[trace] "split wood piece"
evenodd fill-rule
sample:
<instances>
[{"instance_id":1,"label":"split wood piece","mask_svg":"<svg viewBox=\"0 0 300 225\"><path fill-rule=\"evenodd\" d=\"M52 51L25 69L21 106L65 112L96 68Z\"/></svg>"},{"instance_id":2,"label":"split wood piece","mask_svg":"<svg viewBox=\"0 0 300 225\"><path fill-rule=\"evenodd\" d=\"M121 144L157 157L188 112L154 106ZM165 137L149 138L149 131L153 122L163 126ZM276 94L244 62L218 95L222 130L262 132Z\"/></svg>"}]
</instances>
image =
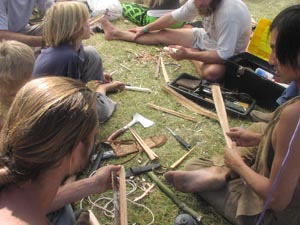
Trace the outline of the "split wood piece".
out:
<instances>
[{"instance_id":1,"label":"split wood piece","mask_svg":"<svg viewBox=\"0 0 300 225\"><path fill-rule=\"evenodd\" d=\"M124 166L121 166L119 173L119 186L120 204L120 219L121 225L128 225L127 210L127 204L126 189L126 185L125 170Z\"/></svg>"},{"instance_id":2,"label":"split wood piece","mask_svg":"<svg viewBox=\"0 0 300 225\"><path fill-rule=\"evenodd\" d=\"M131 128L129 128L129 130L137 141L141 146L143 149L147 154L151 160L153 160L158 159L158 155L155 155L157 154L150 149L150 148L138 134Z\"/></svg>"},{"instance_id":3,"label":"split wood piece","mask_svg":"<svg viewBox=\"0 0 300 225\"><path fill-rule=\"evenodd\" d=\"M192 149L187 152L180 158L174 163L169 167L172 169L174 169L175 168L182 163L185 158L193 151L195 151L193 150L197 147L195 145Z\"/></svg>"},{"instance_id":4,"label":"split wood piece","mask_svg":"<svg viewBox=\"0 0 300 225\"><path fill-rule=\"evenodd\" d=\"M202 62L195 60L191 60L191 61L193 64L195 68L197 73L198 73L199 76L203 75L202 74L201 65L202 67L203 62Z\"/></svg>"},{"instance_id":5,"label":"split wood piece","mask_svg":"<svg viewBox=\"0 0 300 225\"><path fill-rule=\"evenodd\" d=\"M120 208L118 199L118 195L119 189L118 189L116 173L114 172L112 172L111 175L112 184L113 194L113 198L114 214L114 225L120 225Z\"/></svg>"},{"instance_id":6,"label":"split wood piece","mask_svg":"<svg viewBox=\"0 0 300 225\"><path fill-rule=\"evenodd\" d=\"M131 86L125 85L125 90L129 90L133 91L144 92L152 93L152 92L149 88L145 88L141 87Z\"/></svg>"},{"instance_id":7,"label":"split wood piece","mask_svg":"<svg viewBox=\"0 0 300 225\"><path fill-rule=\"evenodd\" d=\"M201 115L203 115L216 120L218 119L217 115L211 111L204 108L195 103L182 95L178 93L174 90L166 85L164 85L163 84L162 89L172 95L178 103L190 110Z\"/></svg>"},{"instance_id":8,"label":"split wood piece","mask_svg":"<svg viewBox=\"0 0 300 225\"><path fill-rule=\"evenodd\" d=\"M90 219L89 220L90 224L93 225L100 225L100 224L93 212L90 210L88 210Z\"/></svg>"},{"instance_id":9,"label":"split wood piece","mask_svg":"<svg viewBox=\"0 0 300 225\"><path fill-rule=\"evenodd\" d=\"M160 57L161 61L161 65L163 74L166 84L168 84L170 81L167 73L163 59L163 57Z\"/></svg>"},{"instance_id":10,"label":"split wood piece","mask_svg":"<svg viewBox=\"0 0 300 225\"><path fill-rule=\"evenodd\" d=\"M231 148L232 146L232 141L228 136L226 133L229 132L229 127L226 110L225 107L220 87L218 84L212 84L211 87L213 98L215 105L215 106L219 120L222 130L226 143L227 147Z\"/></svg>"},{"instance_id":11,"label":"split wood piece","mask_svg":"<svg viewBox=\"0 0 300 225\"><path fill-rule=\"evenodd\" d=\"M159 76L159 72L161 59L162 55L161 57L161 53L160 53L157 61L155 73L155 79L158 79Z\"/></svg>"},{"instance_id":12,"label":"split wood piece","mask_svg":"<svg viewBox=\"0 0 300 225\"><path fill-rule=\"evenodd\" d=\"M148 172L147 175L153 180L163 193L173 201L180 209L181 210L187 213L193 217L199 222L201 222L202 218L202 215L201 215L188 206L183 202L178 199L174 192L170 189L164 184L159 179L153 172Z\"/></svg>"},{"instance_id":13,"label":"split wood piece","mask_svg":"<svg viewBox=\"0 0 300 225\"><path fill-rule=\"evenodd\" d=\"M90 19L89 22L90 26L94 25L94 24L103 18L104 18L105 14L101 14L103 15L98 15Z\"/></svg>"},{"instance_id":14,"label":"split wood piece","mask_svg":"<svg viewBox=\"0 0 300 225\"><path fill-rule=\"evenodd\" d=\"M178 112L177 112L173 110L162 107L151 103L148 103L147 106L151 107L151 108L159 110L178 117L184 119L189 120L194 122L198 122L198 121L195 117L188 115Z\"/></svg>"}]
</instances>

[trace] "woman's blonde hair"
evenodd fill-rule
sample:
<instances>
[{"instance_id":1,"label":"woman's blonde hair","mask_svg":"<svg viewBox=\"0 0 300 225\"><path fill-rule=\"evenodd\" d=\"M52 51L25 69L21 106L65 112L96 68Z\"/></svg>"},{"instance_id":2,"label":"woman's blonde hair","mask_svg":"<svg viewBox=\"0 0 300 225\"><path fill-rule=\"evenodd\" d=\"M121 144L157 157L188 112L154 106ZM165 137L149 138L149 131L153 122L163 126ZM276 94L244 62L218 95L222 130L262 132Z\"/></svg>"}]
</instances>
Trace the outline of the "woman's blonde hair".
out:
<instances>
[{"instance_id":1,"label":"woman's blonde hair","mask_svg":"<svg viewBox=\"0 0 300 225\"><path fill-rule=\"evenodd\" d=\"M83 3L72 1L67 2L59 2L55 4L47 10L45 17L44 24L44 33L46 44L52 46L56 47L63 43L69 43L73 46L75 46L77 38L83 33L83 29L85 24L89 18L89 13L87 7Z\"/></svg>"},{"instance_id":2,"label":"woman's blonde hair","mask_svg":"<svg viewBox=\"0 0 300 225\"><path fill-rule=\"evenodd\" d=\"M0 42L0 100L1 104L3 104L8 108L11 104L14 96L17 92L25 83L31 79L33 69L35 60L34 54L32 49L27 45L23 43L17 41L11 40L7 41L3 40L5 41Z\"/></svg>"},{"instance_id":3,"label":"woman's blonde hair","mask_svg":"<svg viewBox=\"0 0 300 225\"><path fill-rule=\"evenodd\" d=\"M0 188L11 183L21 183L28 180L33 180L45 171L58 165L65 156L71 153L75 145L81 141L86 145L88 136L89 136L98 123L95 101L95 94L80 81L64 77L43 77L28 82L17 94L10 109L2 130L0 137Z\"/></svg>"}]
</instances>

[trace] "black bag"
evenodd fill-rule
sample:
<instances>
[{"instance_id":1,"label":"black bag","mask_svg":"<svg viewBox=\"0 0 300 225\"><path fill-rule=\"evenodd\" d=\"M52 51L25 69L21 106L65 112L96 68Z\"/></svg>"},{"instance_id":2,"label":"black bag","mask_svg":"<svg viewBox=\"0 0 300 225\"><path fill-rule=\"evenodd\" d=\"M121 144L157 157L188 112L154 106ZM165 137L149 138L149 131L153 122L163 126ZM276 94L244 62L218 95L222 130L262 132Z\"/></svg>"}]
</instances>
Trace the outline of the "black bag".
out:
<instances>
[{"instance_id":1,"label":"black bag","mask_svg":"<svg viewBox=\"0 0 300 225\"><path fill-rule=\"evenodd\" d=\"M265 61L249 53L245 52L232 57L226 62L226 72L225 76L224 87L231 90L235 92L243 92L249 94L252 98L256 100L256 104L261 107L271 110L274 110L278 105L276 102L277 99L282 93L285 89L284 87L274 82L262 77L258 76L254 71L259 68L274 74L273 68Z\"/></svg>"}]
</instances>

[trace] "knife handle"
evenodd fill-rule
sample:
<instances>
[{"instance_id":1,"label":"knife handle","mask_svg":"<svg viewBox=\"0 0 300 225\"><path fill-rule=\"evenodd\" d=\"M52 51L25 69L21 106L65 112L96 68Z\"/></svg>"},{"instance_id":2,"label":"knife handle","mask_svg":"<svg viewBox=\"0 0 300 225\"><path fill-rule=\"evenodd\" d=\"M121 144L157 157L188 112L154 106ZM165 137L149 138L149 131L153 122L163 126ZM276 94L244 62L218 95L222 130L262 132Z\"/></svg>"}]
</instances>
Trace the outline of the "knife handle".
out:
<instances>
[{"instance_id":1,"label":"knife handle","mask_svg":"<svg viewBox=\"0 0 300 225\"><path fill-rule=\"evenodd\" d=\"M174 136L179 143L184 147L187 149L190 149L191 147L192 146L185 141L178 135L174 135Z\"/></svg>"},{"instance_id":2,"label":"knife handle","mask_svg":"<svg viewBox=\"0 0 300 225\"><path fill-rule=\"evenodd\" d=\"M107 139L107 141L113 141L114 140L125 132L126 129L124 127L122 128L121 128L113 132Z\"/></svg>"}]
</instances>

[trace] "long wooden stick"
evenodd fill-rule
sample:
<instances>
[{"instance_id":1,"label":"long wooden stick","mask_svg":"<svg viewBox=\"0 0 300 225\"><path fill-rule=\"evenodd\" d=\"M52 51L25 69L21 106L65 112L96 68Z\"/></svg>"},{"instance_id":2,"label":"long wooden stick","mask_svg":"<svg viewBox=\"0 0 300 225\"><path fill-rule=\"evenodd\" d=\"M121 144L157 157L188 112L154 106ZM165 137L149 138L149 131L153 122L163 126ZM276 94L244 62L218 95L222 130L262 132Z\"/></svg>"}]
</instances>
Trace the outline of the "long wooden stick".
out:
<instances>
[{"instance_id":1,"label":"long wooden stick","mask_svg":"<svg viewBox=\"0 0 300 225\"><path fill-rule=\"evenodd\" d=\"M182 95L178 93L174 90L166 85L164 85L163 84L162 89L172 95L175 99L175 100L188 109L201 115L207 116L208 117L217 120L217 115L211 111L207 110Z\"/></svg>"},{"instance_id":2,"label":"long wooden stick","mask_svg":"<svg viewBox=\"0 0 300 225\"><path fill-rule=\"evenodd\" d=\"M161 60L161 54L160 52L159 56L156 66L155 75L155 79L158 79L159 75L160 64Z\"/></svg>"},{"instance_id":3,"label":"long wooden stick","mask_svg":"<svg viewBox=\"0 0 300 225\"><path fill-rule=\"evenodd\" d=\"M131 128L129 128L129 130L143 149L147 154L151 160L153 160L158 159L158 155L156 155L156 153L152 151L149 147L139 135Z\"/></svg>"},{"instance_id":4,"label":"long wooden stick","mask_svg":"<svg viewBox=\"0 0 300 225\"><path fill-rule=\"evenodd\" d=\"M149 88L145 88L141 87L131 86L125 85L125 90L137 91L141 92L145 92L152 93L152 92Z\"/></svg>"},{"instance_id":5,"label":"long wooden stick","mask_svg":"<svg viewBox=\"0 0 300 225\"><path fill-rule=\"evenodd\" d=\"M127 203L126 190L126 186L125 169L123 165L120 169L119 174L119 185L120 203L120 219L121 225L128 225L127 210Z\"/></svg>"},{"instance_id":6,"label":"long wooden stick","mask_svg":"<svg viewBox=\"0 0 300 225\"><path fill-rule=\"evenodd\" d=\"M195 67L196 70L199 76L201 77L202 74L201 67L203 63L199 61L195 60L191 60L191 61Z\"/></svg>"},{"instance_id":7,"label":"long wooden stick","mask_svg":"<svg viewBox=\"0 0 300 225\"><path fill-rule=\"evenodd\" d=\"M161 65L163 74L165 81L165 82L167 85L170 81L167 73L163 59L163 57L160 57L161 61Z\"/></svg>"},{"instance_id":8,"label":"long wooden stick","mask_svg":"<svg viewBox=\"0 0 300 225\"><path fill-rule=\"evenodd\" d=\"M227 147L232 147L232 140L228 137L226 133L229 131L229 127L227 115L220 87L218 84L213 84L211 87L213 98L215 105L215 106L219 120L222 130L226 143Z\"/></svg>"},{"instance_id":9,"label":"long wooden stick","mask_svg":"<svg viewBox=\"0 0 300 225\"><path fill-rule=\"evenodd\" d=\"M174 169L175 168L182 163L185 158L190 154L191 154L192 150L193 152L196 147L195 145L192 149L187 152L180 158L174 163L169 167L172 169Z\"/></svg>"},{"instance_id":10,"label":"long wooden stick","mask_svg":"<svg viewBox=\"0 0 300 225\"><path fill-rule=\"evenodd\" d=\"M89 22L90 26L92 26L93 25L101 19L104 18L105 14L101 14L103 15L98 15L90 19Z\"/></svg>"},{"instance_id":11,"label":"long wooden stick","mask_svg":"<svg viewBox=\"0 0 300 225\"><path fill-rule=\"evenodd\" d=\"M150 108L156 109L163 112L176 116L180 118L181 118L195 122L199 122L198 121L195 117L181 113L173 110L162 107L151 103L148 103L147 106L152 107Z\"/></svg>"}]
</instances>

